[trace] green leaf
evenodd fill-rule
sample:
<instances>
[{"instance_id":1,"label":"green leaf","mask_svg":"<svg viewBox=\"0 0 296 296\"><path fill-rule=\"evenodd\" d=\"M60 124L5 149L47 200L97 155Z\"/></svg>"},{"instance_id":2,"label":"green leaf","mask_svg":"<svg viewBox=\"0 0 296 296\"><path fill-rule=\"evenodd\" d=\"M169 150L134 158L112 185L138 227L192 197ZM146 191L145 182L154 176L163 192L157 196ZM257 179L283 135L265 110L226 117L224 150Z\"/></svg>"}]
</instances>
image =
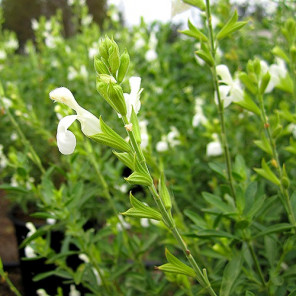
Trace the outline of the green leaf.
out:
<instances>
[{"instance_id":1,"label":"green leaf","mask_svg":"<svg viewBox=\"0 0 296 296\"><path fill-rule=\"evenodd\" d=\"M134 207L121 214L122 215L139 218L145 218L157 220L162 220L162 217L160 213L156 210L151 208L152 207L147 206L143 203L138 200L130 193L130 203Z\"/></svg>"},{"instance_id":2,"label":"green leaf","mask_svg":"<svg viewBox=\"0 0 296 296\"><path fill-rule=\"evenodd\" d=\"M189 19L188 20L188 24L189 30L187 30L179 31L179 32L188 36L194 37L195 39L200 40L206 42L208 41L208 38L199 30L191 23Z\"/></svg>"},{"instance_id":3,"label":"green leaf","mask_svg":"<svg viewBox=\"0 0 296 296\"><path fill-rule=\"evenodd\" d=\"M161 177L159 181L159 194L164 204L166 209L169 210L173 207L172 206L170 194L167 187L165 183L165 177L163 171L161 174Z\"/></svg>"},{"instance_id":4,"label":"green leaf","mask_svg":"<svg viewBox=\"0 0 296 296\"><path fill-rule=\"evenodd\" d=\"M231 206L223 201L219 196L211 194L211 193L206 192L202 192L202 195L205 200L212 205L218 209L222 211L221 212L225 214L231 212L235 211L235 209Z\"/></svg>"},{"instance_id":5,"label":"green leaf","mask_svg":"<svg viewBox=\"0 0 296 296\"><path fill-rule=\"evenodd\" d=\"M215 172L217 173L222 177L224 178L222 179L226 179L225 174L225 166L222 164L220 164L211 162L208 164L211 169Z\"/></svg>"},{"instance_id":6,"label":"green leaf","mask_svg":"<svg viewBox=\"0 0 296 296\"><path fill-rule=\"evenodd\" d=\"M137 115L136 114L133 107L132 108L131 119L130 121L132 124L133 125L132 128L134 135L138 144L141 144L141 136L139 124Z\"/></svg>"},{"instance_id":7,"label":"green leaf","mask_svg":"<svg viewBox=\"0 0 296 296\"><path fill-rule=\"evenodd\" d=\"M257 87L253 80L251 78L247 73L243 72L239 73L239 78L241 81L252 94L256 94L257 92ZM260 113L260 108L259 110L259 115ZM252 101L251 98L250 100Z\"/></svg>"},{"instance_id":8,"label":"green leaf","mask_svg":"<svg viewBox=\"0 0 296 296\"><path fill-rule=\"evenodd\" d=\"M242 257L241 253L238 253L231 259L224 269L222 281L220 291L220 295L227 296L229 296L235 282L241 271L242 263Z\"/></svg>"},{"instance_id":9,"label":"green leaf","mask_svg":"<svg viewBox=\"0 0 296 296\"><path fill-rule=\"evenodd\" d=\"M290 62L290 61L287 54L286 55L285 51L278 46L276 46L272 49L272 53L277 56L283 59L288 63Z\"/></svg>"},{"instance_id":10,"label":"green leaf","mask_svg":"<svg viewBox=\"0 0 296 296\"><path fill-rule=\"evenodd\" d=\"M152 180L150 176L146 173L146 174L135 171L127 178L124 179L131 184L141 185L146 186L151 186L152 184Z\"/></svg>"},{"instance_id":11,"label":"green leaf","mask_svg":"<svg viewBox=\"0 0 296 296\"><path fill-rule=\"evenodd\" d=\"M201 50L197 50L199 51L195 51L195 52L199 58L200 57L203 60L211 67L214 65L214 61L212 56L209 51Z\"/></svg>"},{"instance_id":12,"label":"green leaf","mask_svg":"<svg viewBox=\"0 0 296 296\"><path fill-rule=\"evenodd\" d=\"M134 156L130 153L125 152L121 153L114 151L112 151L121 162L123 163L133 171L135 170L134 161Z\"/></svg>"},{"instance_id":13,"label":"green leaf","mask_svg":"<svg viewBox=\"0 0 296 296\"><path fill-rule=\"evenodd\" d=\"M50 226L44 226L44 227L37 229L35 233L34 233L30 236L28 237L21 243L20 248L22 248L26 245L30 243L32 241L41 236L42 236L47 233L48 229L49 231Z\"/></svg>"},{"instance_id":14,"label":"green leaf","mask_svg":"<svg viewBox=\"0 0 296 296\"><path fill-rule=\"evenodd\" d=\"M201 228L205 228L207 227L207 223L196 213L195 212L188 209L187 208L184 212L185 215L197 226Z\"/></svg>"},{"instance_id":15,"label":"green leaf","mask_svg":"<svg viewBox=\"0 0 296 296\"><path fill-rule=\"evenodd\" d=\"M21 187L17 187L6 184L1 184L0 187L0 189L7 190L5 191L10 191L20 193L29 193L30 191L25 188Z\"/></svg>"},{"instance_id":16,"label":"green leaf","mask_svg":"<svg viewBox=\"0 0 296 296\"><path fill-rule=\"evenodd\" d=\"M259 115L261 114L261 112L259 108L253 100L246 94L244 94L244 99L241 101L233 102L237 105L238 105L243 108L254 113L254 114Z\"/></svg>"},{"instance_id":17,"label":"green leaf","mask_svg":"<svg viewBox=\"0 0 296 296\"><path fill-rule=\"evenodd\" d=\"M231 239L240 240L240 238L227 232L218 230L210 229L212 230L201 230L197 232L191 233L186 234L186 236L192 237L205 238L227 238Z\"/></svg>"},{"instance_id":18,"label":"green leaf","mask_svg":"<svg viewBox=\"0 0 296 296\"><path fill-rule=\"evenodd\" d=\"M280 185L280 181L272 171L266 163L264 159L262 159L262 168L254 168L254 169L258 174L275 184L279 186Z\"/></svg>"},{"instance_id":19,"label":"green leaf","mask_svg":"<svg viewBox=\"0 0 296 296\"><path fill-rule=\"evenodd\" d=\"M261 208L264 204L266 197L265 195L260 195L262 196L257 197L250 208L245 211L244 214L248 219L252 219ZM246 199L248 198L246 195Z\"/></svg>"},{"instance_id":20,"label":"green leaf","mask_svg":"<svg viewBox=\"0 0 296 296\"><path fill-rule=\"evenodd\" d=\"M257 146L262 150L271 155L273 154L272 149L272 148L269 142L264 134L261 135L261 140L256 140L255 139L254 144Z\"/></svg>"},{"instance_id":21,"label":"green leaf","mask_svg":"<svg viewBox=\"0 0 296 296\"><path fill-rule=\"evenodd\" d=\"M206 10L206 8L205 4L203 0L181 0L185 3L196 7L204 11Z\"/></svg>"},{"instance_id":22,"label":"green leaf","mask_svg":"<svg viewBox=\"0 0 296 296\"><path fill-rule=\"evenodd\" d=\"M248 23L247 21L241 22L237 22L238 17L236 9L233 14L226 24L224 26L217 35L216 37L219 41L220 40L228 36L232 33L239 30L240 29Z\"/></svg>"},{"instance_id":23,"label":"green leaf","mask_svg":"<svg viewBox=\"0 0 296 296\"><path fill-rule=\"evenodd\" d=\"M100 118L100 122L102 133L99 133L89 137L92 139L97 142L101 143L116 149L127 152L132 152L131 146L119 135L109 127L109 126L105 124L101 117Z\"/></svg>"},{"instance_id":24,"label":"green leaf","mask_svg":"<svg viewBox=\"0 0 296 296\"><path fill-rule=\"evenodd\" d=\"M170 272L179 274L183 274L192 277L196 277L196 275L193 269L187 265L185 264L169 252L167 248L166 251L165 250L167 260L169 263L164 264L158 267L158 269L166 272Z\"/></svg>"},{"instance_id":25,"label":"green leaf","mask_svg":"<svg viewBox=\"0 0 296 296\"><path fill-rule=\"evenodd\" d=\"M61 270L55 270L51 271L38 274L33 278L33 281L38 281L54 275L67 279L72 279L72 277L68 272Z\"/></svg>"},{"instance_id":26,"label":"green leaf","mask_svg":"<svg viewBox=\"0 0 296 296\"><path fill-rule=\"evenodd\" d=\"M279 232L283 232L283 231L292 229L294 227L290 224L286 223L281 223L277 224L270 226L266 228L262 231L253 236L253 238L256 238L270 234Z\"/></svg>"}]
</instances>

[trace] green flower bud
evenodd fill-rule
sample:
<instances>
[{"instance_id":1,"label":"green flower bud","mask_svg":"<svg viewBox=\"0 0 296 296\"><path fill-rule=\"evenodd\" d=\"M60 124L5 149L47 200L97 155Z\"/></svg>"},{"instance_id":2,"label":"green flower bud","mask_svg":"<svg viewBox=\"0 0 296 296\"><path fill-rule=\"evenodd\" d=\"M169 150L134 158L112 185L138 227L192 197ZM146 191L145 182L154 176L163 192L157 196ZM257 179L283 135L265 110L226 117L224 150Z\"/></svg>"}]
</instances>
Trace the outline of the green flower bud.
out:
<instances>
[{"instance_id":1,"label":"green flower bud","mask_svg":"<svg viewBox=\"0 0 296 296\"><path fill-rule=\"evenodd\" d=\"M125 52L121 55L120 60L120 65L118 71L117 79L118 83L121 83L123 80L127 72L129 66L130 60L129 54L128 53L126 49Z\"/></svg>"},{"instance_id":2,"label":"green flower bud","mask_svg":"<svg viewBox=\"0 0 296 296\"><path fill-rule=\"evenodd\" d=\"M99 46L99 50L100 56L104 58L107 61L109 57L109 49L111 45L111 41L109 37L107 35L105 38L100 41Z\"/></svg>"},{"instance_id":3,"label":"green flower bud","mask_svg":"<svg viewBox=\"0 0 296 296\"><path fill-rule=\"evenodd\" d=\"M118 46L114 40L111 40L111 47L109 48L109 52L108 63L109 63L111 70L111 74L112 72L113 76L116 76L117 70L119 69L120 63L120 59L119 50Z\"/></svg>"},{"instance_id":4,"label":"green flower bud","mask_svg":"<svg viewBox=\"0 0 296 296\"><path fill-rule=\"evenodd\" d=\"M98 75L98 80L102 81L104 83L108 84L110 83L115 84L116 82L116 81L113 76L105 74L100 74L102 75Z\"/></svg>"},{"instance_id":5,"label":"green flower bud","mask_svg":"<svg viewBox=\"0 0 296 296\"><path fill-rule=\"evenodd\" d=\"M115 111L123 116L125 116L127 113L126 105L121 86L120 86L116 84L109 83L107 90L108 95L109 99L114 107Z\"/></svg>"},{"instance_id":6,"label":"green flower bud","mask_svg":"<svg viewBox=\"0 0 296 296\"><path fill-rule=\"evenodd\" d=\"M97 73L98 74L110 74L110 73L107 67L99 58L100 57L95 57L94 62L94 66Z\"/></svg>"},{"instance_id":7,"label":"green flower bud","mask_svg":"<svg viewBox=\"0 0 296 296\"><path fill-rule=\"evenodd\" d=\"M260 86L260 93L263 94L264 94L265 90L267 87L269 83L271 77L269 73L270 72L266 72L266 73L262 78Z\"/></svg>"}]
</instances>

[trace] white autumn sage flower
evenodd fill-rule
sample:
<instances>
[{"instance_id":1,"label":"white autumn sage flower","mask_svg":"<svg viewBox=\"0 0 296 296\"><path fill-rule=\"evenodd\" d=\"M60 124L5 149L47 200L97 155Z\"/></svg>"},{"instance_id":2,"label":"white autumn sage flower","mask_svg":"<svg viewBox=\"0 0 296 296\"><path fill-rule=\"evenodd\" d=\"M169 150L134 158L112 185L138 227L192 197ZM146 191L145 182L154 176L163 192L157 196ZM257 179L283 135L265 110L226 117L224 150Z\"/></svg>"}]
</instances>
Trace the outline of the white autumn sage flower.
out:
<instances>
[{"instance_id":1,"label":"white autumn sage flower","mask_svg":"<svg viewBox=\"0 0 296 296\"><path fill-rule=\"evenodd\" d=\"M75 285L70 285L70 289L69 296L81 296L81 293L77 290Z\"/></svg>"},{"instance_id":2,"label":"white autumn sage flower","mask_svg":"<svg viewBox=\"0 0 296 296\"><path fill-rule=\"evenodd\" d=\"M224 84L219 86L220 97L223 102L223 104L224 108L228 106L231 102L238 102L243 100L244 98L243 90L242 89L238 79L233 79L231 75L227 66L222 64L216 67L217 74L219 75L221 79L219 82ZM217 93L215 100L217 104L218 102Z\"/></svg>"},{"instance_id":3,"label":"white autumn sage flower","mask_svg":"<svg viewBox=\"0 0 296 296\"><path fill-rule=\"evenodd\" d=\"M26 246L24 250L25 256L28 258L33 258L37 257L37 255L32 247L33 246L27 245ZM27 237L29 237L33 235L36 231L36 227L35 226L32 222L28 222L25 224L26 228L30 231L27 233Z\"/></svg>"},{"instance_id":4,"label":"white autumn sage flower","mask_svg":"<svg viewBox=\"0 0 296 296\"><path fill-rule=\"evenodd\" d=\"M204 115L202 107L203 103L203 100L199 98L196 98L195 103L195 112L194 116L192 120L192 126L194 127L198 127L200 124L205 125L208 121L206 117Z\"/></svg>"},{"instance_id":5,"label":"white autumn sage flower","mask_svg":"<svg viewBox=\"0 0 296 296\"><path fill-rule=\"evenodd\" d=\"M180 144L180 142L177 138L181 137L180 136L180 134L176 127L173 126L169 128L171 130L167 135L163 135L161 138L161 141L157 142L156 146L156 150L159 152L164 152L168 150L170 146L172 148Z\"/></svg>"},{"instance_id":6,"label":"white autumn sage flower","mask_svg":"<svg viewBox=\"0 0 296 296\"><path fill-rule=\"evenodd\" d=\"M168 150L169 148L168 144L166 140L166 136L162 136L162 137L161 141L157 142L156 146L156 150L159 152L164 152Z\"/></svg>"},{"instance_id":7,"label":"white autumn sage flower","mask_svg":"<svg viewBox=\"0 0 296 296\"><path fill-rule=\"evenodd\" d=\"M134 77L134 76L129 79L130 88L131 90L130 94L126 93L124 93L124 97L126 105L127 111L127 116L129 122L131 118L132 108L133 108L136 114L139 112L141 105L140 99L140 95L143 90L143 89L140 88L141 80L141 78L139 77ZM119 117L122 117L120 116L122 115L118 114Z\"/></svg>"},{"instance_id":8,"label":"white autumn sage flower","mask_svg":"<svg viewBox=\"0 0 296 296\"><path fill-rule=\"evenodd\" d=\"M209 143L208 144L206 150L206 155L209 157L213 156L217 156L222 155L223 152L221 143L220 142L217 134L213 134L212 137L213 137L213 141Z\"/></svg>"},{"instance_id":9,"label":"white autumn sage flower","mask_svg":"<svg viewBox=\"0 0 296 296\"><path fill-rule=\"evenodd\" d=\"M131 227L131 225L125 221L122 215L119 215L118 217L121 223L118 222L116 225L116 227L118 231L122 231L124 227L125 230L126 229L130 229Z\"/></svg>"},{"instance_id":10,"label":"white autumn sage flower","mask_svg":"<svg viewBox=\"0 0 296 296\"><path fill-rule=\"evenodd\" d=\"M146 228L150 226L149 221L149 219L147 218L141 218L140 221L141 226L144 228Z\"/></svg>"},{"instance_id":11,"label":"white autumn sage flower","mask_svg":"<svg viewBox=\"0 0 296 296\"><path fill-rule=\"evenodd\" d=\"M76 101L73 95L70 90L64 87L60 87L50 92L49 96L53 100L66 105L76 111L77 115L70 115L65 117L61 119L58 125L57 134L57 143L60 153L67 155L73 153L76 146L76 139L74 134L70 131L68 129L73 122L77 119L80 123L82 132L87 136L92 136L101 132L100 122L98 118L91 113L80 106Z\"/></svg>"},{"instance_id":12,"label":"white autumn sage flower","mask_svg":"<svg viewBox=\"0 0 296 296\"><path fill-rule=\"evenodd\" d=\"M38 296L51 296L49 295L48 295L46 291L43 289L38 289L36 292Z\"/></svg>"},{"instance_id":13,"label":"white autumn sage flower","mask_svg":"<svg viewBox=\"0 0 296 296\"><path fill-rule=\"evenodd\" d=\"M270 76L270 80L265 90L265 93L270 93L274 88L280 84L282 79L284 79L287 75L287 68L285 63L284 60L277 57L276 59L276 63L269 66L266 62L267 61L262 60L260 61L261 71L261 76L262 76L268 72L269 72Z\"/></svg>"}]
</instances>

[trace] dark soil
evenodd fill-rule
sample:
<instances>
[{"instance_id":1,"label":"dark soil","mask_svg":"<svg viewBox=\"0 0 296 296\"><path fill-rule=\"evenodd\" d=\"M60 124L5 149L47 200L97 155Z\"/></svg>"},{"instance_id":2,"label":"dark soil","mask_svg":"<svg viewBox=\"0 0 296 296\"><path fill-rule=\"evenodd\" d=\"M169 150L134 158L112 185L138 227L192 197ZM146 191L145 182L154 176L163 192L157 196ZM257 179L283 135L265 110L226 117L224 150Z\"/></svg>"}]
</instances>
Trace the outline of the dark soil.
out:
<instances>
[{"instance_id":1,"label":"dark soil","mask_svg":"<svg viewBox=\"0 0 296 296\"><path fill-rule=\"evenodd\" d=\"M2 260L4 266L4 270L7 272L10 279L17 289L22 293L22 282L19 264L17 245L14 229L12 222L9 220L8 216L10 208L9 205L9 201L4 198L3 192L0 192L0 256ZM0 278L0 296L11 296L16 294L11 292L7 284L4 280Z\"/></svg>"}]
</instances>

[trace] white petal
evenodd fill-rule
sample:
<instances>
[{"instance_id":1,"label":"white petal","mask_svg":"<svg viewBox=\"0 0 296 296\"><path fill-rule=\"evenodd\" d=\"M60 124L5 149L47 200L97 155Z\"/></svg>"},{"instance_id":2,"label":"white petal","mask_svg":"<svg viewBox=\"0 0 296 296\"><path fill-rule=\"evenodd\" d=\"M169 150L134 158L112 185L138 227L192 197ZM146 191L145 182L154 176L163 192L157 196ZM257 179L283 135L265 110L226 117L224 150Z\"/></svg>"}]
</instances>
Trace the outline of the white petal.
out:
<instances>
[{"instance_id":1,"label":"white petal","mask_svg":"<svg viewBox=\"0 0 296 296\"><path fill-rule=\"evenodd\" d=\"M130 86L131 90L131 93L138 93L140 90L141 79L140 77L136 77L134 76L130 78L129 81Z\"/></svg>"},{"instance_id":2,"label":"white petal","mask_svg":"<svg viewBox=\"0 0 296 296\"><path fill-rule=\"evenodd\" d=\"M90 112L84 109L79 106L80 107L76 109L77 115L78 113L77 119L80 121L81 125L81 129L83 133L87 136L92 136L96 134L101 133L100 120Z\"/></svg>"},{"instance_id":3,"label":"white petal","mask_svg":"<svg viewBox=\"0 0 296 296\"><path fill-rule=\"evenodd\" d=\"M61 88L57 88L49 93L50 98L53 100L64 104L75 110L79 106L70 90L64 87L59 87Z\"/></svg>"},{"instance_id":4,"label":"white petal","mask_svg":"<svg viewBox=\"0 0 296 296\"><path fill-rule=\"evenodd\" d=\"M221 143L218 141L214 141L209 143L208 143L206 151L207 156L218 156L222 154L223 153Z\"/></svg>"},{"instance_id":5,"label":"white petal","mask_svg":"<svg viewBox=\"0 0 296 296\"><path fill-rule=\"evenodd\" d=\"M68 129L73 122L77 119L77 115L71 115L63 118L59 123L57 133L57 143L59 150L62 154L67 155L72 154L76 146L76 139L74 134L70 131Z\"/></svg>"},{"instance_id":6,"label":"white petal","mask_svg":"<svg viewBox=\"0 0 296 296\"><path fill-rule=\"evenodd\" d=\"M217 74L221 77L222 81L223 82L229 85L231 85L233 82L233 80L229 71L228 67L225 65L221 64L216 67Z\"/></svg>"}]
</instances>

